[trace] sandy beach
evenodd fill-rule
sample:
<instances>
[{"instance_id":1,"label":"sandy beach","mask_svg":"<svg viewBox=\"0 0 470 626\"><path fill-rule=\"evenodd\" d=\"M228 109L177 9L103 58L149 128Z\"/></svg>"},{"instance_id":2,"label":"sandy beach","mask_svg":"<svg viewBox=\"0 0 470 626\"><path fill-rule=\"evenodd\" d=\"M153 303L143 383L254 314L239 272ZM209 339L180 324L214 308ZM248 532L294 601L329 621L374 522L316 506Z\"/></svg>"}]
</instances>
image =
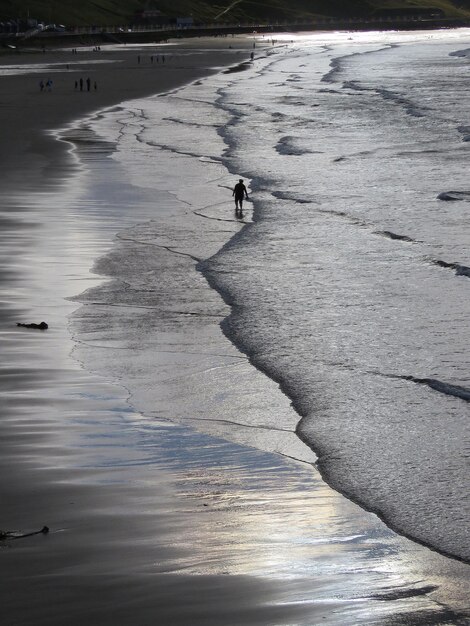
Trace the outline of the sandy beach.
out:
<instances>
[{"instance_id":1,"label":"sandy beach","mask_svg":"<svg viewBox=\"0 0 470 626\"><path fill-rule=\"evenodd\" d=\"M381 624L391 626L467 623L466 595L468 568L393 533L374 515L366 512L329 488L314 469L315 455L300 443L297 460L250 446L251 432L243 433L237 443L227 442L215 426L193 431L190 418L177 422L167 419L172 402L161 387L162 404L153 415L141 415L117 379L105 379L83 368L68 325L78 306L73 298L102 280L89 269L111 245L119 226L85 205L65 210L75 192L68 182L86 167L107 191L106 146L90 146L96 153L86 164L77 160L66 141L58 141L53 132L88 115L132 99L164 92L249 60L253 47L252 37L231 39L191 40L165 45L91 49L28 52L0 57L1 169L0 252L1 256L0 317L3 362L0 372L1 530L11 534L0 545L2 623L7 626L112 625L317 625ZM272 405L256 407L261 412L280 411L292 417L292 430L281 434L274 448L282 452L282 437L295 438L295 412L277 386L244 360L244 370L261 398L272 397ZM16 322L48 322L48 331L16 327ZM242 359L235 348L227 347L221 360ZM46 525L50 532L21 538L20 534L38 531ZM38 83L52 79L52 88L41 91ZM123 218L123 227L133 225L131 213ZM162 356L162 368L176 363ZM241 226L229 225L228 238ZM85 80L82 92L75 81ZM263 54L261 41L255 54Z\"/></svg>"},{"instance_id":2,"label":"sandy beach","mask_svg":"<svg viewBox=\"0 0 470 626\"><path fill-rule=\"evenodd\" d=\"M57 128L88 113L134 98L164 92L208 74L218 67L231 67L249 59L253 44L251 39L237 38L236 45L229 38L197 39L183 42L146 46L131 45L124 47L102 46L99 52L91 47L81 47L73 55L71 49L48 50L44 53L37 50L26 50L12 54L4 53L0 56L2 85L1 99L3 126L3 138L0 157L4 175L1 179L10 185L29 184L33 190L36 183L35 176L41 176L56 154L58 146L48 140L44 131ZM51 93L46 87L40 92L40 81L46 82L52 80ZM19 172L18 163L28 168L28 180ZM74 85L83 79L83 91ZM90 91L87 90L86 78L90 78Z\"/></svg>"}]
</instances>

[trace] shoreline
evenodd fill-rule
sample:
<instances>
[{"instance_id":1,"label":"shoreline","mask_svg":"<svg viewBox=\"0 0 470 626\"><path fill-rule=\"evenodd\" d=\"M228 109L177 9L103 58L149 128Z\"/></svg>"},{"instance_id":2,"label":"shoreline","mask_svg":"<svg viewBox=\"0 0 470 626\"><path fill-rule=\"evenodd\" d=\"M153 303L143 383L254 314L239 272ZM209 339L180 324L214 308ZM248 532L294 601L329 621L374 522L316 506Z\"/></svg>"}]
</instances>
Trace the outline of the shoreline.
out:
<instances>
[{"instance_id":1,"label":"shoreline","mask_svg":"<svg viewBox=\"0 0 470 626\"><path fill-rule=\"evenodd\" d=\"M330 475L326 469L322 467L321 460L316 460L314 466L322 479L330 488L366 512L375 515L385 526L398 535L434 552L439 555L465 565L469 565L470 561L464 557L436 547L431 543L412 535L398 525L393 523L381 509L372 507L349 491L344 489L339 481ZM322 456L322 450L320 446L313 446L308 442L308 438L302 435L302 426L305 416L288 386L284 384L283 379L278 377L273 371L256 361L252 354L242 342L236 340L231 332L229 323L225 320L221 327L224 335L246 356L253 367L279 386L279 388L291 402L293 408L299 419L295 432L300 441L312 451L318 459ZM226 304L232 308L234 304L231 297L217 284L217 279L212 278L209 271L199 270L211 287L220 294Z\"/></svg>"},{"instance_id":2,"label":"shoreline","mask_svg":"<svg viewBox=\"0 0 470 626\"><path fill-rule=\"evenodd\" d=\"M10 502L3 517L14 525L34 508L36 525L51 524L51 535L13 544L1 554L9 579L2 589L2 603L18 624L45 624L82 623L83 619L99 624L116 623L115 611L120 609L120 624L145 624L154 623L155 617L186 625L190 615L193 624L236 624L310 623L313 618L332 624L352 624L356 600L350 588L343 599L338 588L345 584L358 550L336 515L316 521L319 548L313 549L308 515L316 506L332 508L332 498L361 524L366 517L372 526L362 549L390 540L391 534L385 539L373 518L349 505L309 474L277 460L272 477L255 469L261 460L273 467L271 455L247 449L243 452L245 463L244 489L239 486L241 466L239 447L228 442L206 439L163 421L141 417L128 408L126 397L115 386L71 365L67 349L67 329L62 326L63 305L52 304L55 317L47 335L4 329L3 338L8 344L7 362L18 374L15 390L10 377L2 380L2 395L7 398L8 418L1 427L11 447L3 462L4 473L12 476L11 484L4 485ZM282 559L301 541L306 572L310 559L323 564L319 587L328 579L330 588L312 600L312 580L304 577L289 581L288 572L275 582L276 567L282 569L282 561L269 564L270 545L274 530L282 535ZM56 266L61 253L61 241L52 243L57 250L43 266L49 271L57 267L57 283L43 285L52 300L65 284L73 295L88 282L101 282L103 277L79 278L84 268L78 264L72 277ZM42 267L38 267L11 296L10 323L21 314L12 297L17 294L23 308L34 303L39 314L51 307L43 296L26 291L30 285L40 285ZM232 487L226 477L227 505L219 491L224 475L212 469L205 456L184 468L196 446L201 446L210 461L213 448L216 460L222 454L232 461ZM39 163L37 170L54 174L51 192L44 200L52 199L74 165L62 161L58 168L58 152L54 152L48 166ZM410 606L431 611L433 590L416 585L407 588ZM100 235L93 240L93 224L82 231L79 243L89 248L91 257L103 245ZM328 574L332 554L346 551L351 544L349 557L334 575ZM171 440L189 439L179 463L171 463ZM28 269L28 257L39 259L41 253L29 251L24 258L17 257L13 281ZM279 487L277 480L281 476L298 476L297 488ZM44 338L61 358L52 365L50 355L43 351ZM252 500L250 490L261 500L273 501L267 512ZM405 543L417 555L421 550L398 537L393 539L397 551ZM409 603L389 588L390 597L403 609ZM306 505L304 489L311 489L311 480L317 485L312 490L312 501ZM30 236L27 224L23 224L25 254L28 248ZM49 188L40 176L27 187ZM25 600L24 583L28 583L29 606L18 610ZM44 606L47 597L62 597L55 606ZM369 597L369 606L374 605L379 620L380 600ZM28 206L23 206L22 220L42 217L28 215ZM72 219L69 236L74 243L76 222ZM19 166L21 149L16 164L9 160L9 173ZM226 555L227 562L217 560L232 543L237 539ZM260 564L246 550L246 544L260 558ZM221 527L229 529L226 535L213 531ZM191 481L202 486L198 489L187 488ZM18 187L8 194L18 200ZM356 591L368 587L363 579ZM88 588L85 607L79 607ZM63 413L72 418L63 425ZM382 561L370 555L378 568ZM437 609L433 619L443 620ZM47 145L36 138L33 145ZM16 180L24 179L24 167ZM54 283L54 274L44 281ZM238 564L229 568L230 558ZM9 214L17 215L13 204ZM285 519L283 508L291 512ZM213 542L219 550L210 551ZM111 612L106 602L114 604Z\"/></svg>"},{"instance_id":3,"label":"shoreline","mask_svg":"<svg viewBox=\"0 0 470 626\"><path fill-rule=\"evenodd\" d=\"M1 57L0 72L13 68L13 75L0 75L2 82L2 104L7 113L8 125L4 125L4 140L0 149L0 165L3 169L3 180L14 188L19 182L14 176L19 166L24 166L25 155L29 157L28 166L37 177L48 165L44 158L51 160L57 153L59 146L51 142L46 133L85 116L128 100L163 93L218 71L222 67L228 68L250 60L250 53L253 47L252 39L242 37L230 42L231 48L227 42L203 40L205 51L190 58L202 42L187 41L168 44L139 45L116 50L116 46L103 46L99 52L90 47L79 49L75 55L71 50L62 48L26 56L12 54ZM45 84L49 78L53 81L52 90L40 92L39 83L42 79ZM22 73L29 67L39 63L40 70L33 73ZM75 81L84 80L83 91L75 87ZM23 123L28 129L28 135L17 131ZM90 91L86 90L86 80L89 76L91 82ZM165 63L157 63L156 58L166 56ZM21 185L27 183L21 175Z\"/></svg>"},{"instance_id":4,"label":"shoreline","mask_svg":"<svg viewBox=\"0 0 470 626\"><path fill-rule=\"evenodd\" d=\"M314 465L326 483L333 489L366 511L376 515L388 528L406 538L444 557L466 565L470 563L466 557L424 539L403 527L388 514L385 507L381 508L372 504L354 494L353 490L345 488L333 471L328 471L328 456L319 444L315 445L301 432L306 422L305 418L307 414L302 411L301 403L296 395L285 382L276 364L272 362L268 367L262 359L256 359L256 355L249 349L250 343L245 344L243 340L234 338L230 320L231 315L223 321L222 329L226 337L235 344L242 353L246 355L254 367L278 384L280 388L292 402L292 406L298 414L299 420L296 429L296 433L303 442L316 454L319 459ZM212 276L210 270L203 273L210 285L220 293L226 304L232 308L233 315L235 319L237 314L233 309L236 304L230 292L224 289L224 282L219 283L219 279L216 271ZM415 526L416 532L420 531L419 526ZM326 462L322 464L323 454ZM254 213L253 222L257 221ZM224 267L222 262L219 267Z\"/></svg>"}]
</instances>

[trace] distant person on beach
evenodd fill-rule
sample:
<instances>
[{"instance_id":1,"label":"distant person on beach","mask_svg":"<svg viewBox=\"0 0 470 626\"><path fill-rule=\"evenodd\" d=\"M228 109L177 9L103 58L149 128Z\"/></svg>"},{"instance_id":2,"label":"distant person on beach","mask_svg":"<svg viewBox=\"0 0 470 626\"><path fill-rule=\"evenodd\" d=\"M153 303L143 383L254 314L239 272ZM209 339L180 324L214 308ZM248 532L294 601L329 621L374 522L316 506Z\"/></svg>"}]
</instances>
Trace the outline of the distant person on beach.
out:
<instances>
[{"instance_id":1,"label":"distant person on beach","mask_svg":"<svg viewBox=\"0 0 470 626\"><path fill-rule=\"evenodd\" d=\"M87 91L90 91L91 83L91 81L89 77L86 79Z\"/></svg>"},{"instance_id":2,"label":"distant person on beach","mask_svg":"<svg viewBox=\"0 0 470 626\"><path fill-rule=\"evenodd\" d=\"M45 85L43 80L41 80L39 84L40 90L42 93L44 90Z\"/></svg>"},{"instance_id":3,"label":"distant person on beach","mask_svg":"<svg viewBox=\"0 0 470 626\"><path fill-rule=\"evenodd\" d=\"M236 215L241 217L242 215L243 202L244 198L248 199L248 195L246 187L245 187L243 179L239 179L239 182L235 186L233 190L233 194L235 201L235 209Z\"/></svg>"},{"instance_id":4,"label":"distant person on beach","mask_svg":"<svg viewBox=\"0 0 470 626\"><path fill-rule=\"evenodd\" d=\"M79 83L80 87L80 91L83 91L83 78L80 78Z\"/></svg>"}]
</instances>

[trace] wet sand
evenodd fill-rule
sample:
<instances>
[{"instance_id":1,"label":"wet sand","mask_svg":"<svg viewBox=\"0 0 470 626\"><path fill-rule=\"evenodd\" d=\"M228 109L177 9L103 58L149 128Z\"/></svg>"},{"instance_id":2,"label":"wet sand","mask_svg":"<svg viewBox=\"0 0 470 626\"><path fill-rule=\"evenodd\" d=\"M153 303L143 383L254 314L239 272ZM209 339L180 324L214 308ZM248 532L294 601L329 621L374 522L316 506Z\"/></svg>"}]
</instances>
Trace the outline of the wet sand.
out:
<instances>
[{"instance_id":1,"label":"wet sand","mask_svg":"<svg viewBox=\"0 0 470 626\"><path fill-rule=\"evenodd\" d=\"M218 68L235 66L249 59L253 46L252 38L200 38L158 45L102 46L99 52L89 47L78 48L78 54L73 54L69 49L49 50L45 52L28 51L0 56L2 128L2 140L0 148L0 164L2 168L2 183L21 187L26 183L34 189L36 178L45 175L54 176L54 158L61 147L50 142L44 130L57 128L88 113L134 98L164 92L208 74ZM41 79L45 84L52 79L52 89L41 92L39 86ZM83 91L75 87L75 81L83 80ZM90 77L90 92L86 82ZM23 176L27 171L27 181Z\"/></svg>"},{"instance_id":2,"label":"wet sand","mask_svg":"<svg viewBox=\"0 0 470 626\"><path fill-rule=\"evenodd\" d=\"M6 625L150 624L253 625L284 624L457 624L462 622L468 569L397 536L380 522L328 488L309 463L294 463L280 456L229 443L164 420L142 417L130 407L125 389L84 371L70 354L72 346L67 319L78 305L66 299L80 293L99 279L87 273L93 259L100 254L107 236L105 228L82 216L60 211L69 175L80 166L67 155L66 146L45 133L99 108L171 88L204 75L214 64L215 51L188 55L187 51L201 46L201 41L179 44L165 69L150 64L150 51L140 52L80 52L78 61L120 59L96 70L92 65L53 73L53 92L39 93L38 83L47 73L0 77L3 138L0 150L2 171L0 323L3 361L0 372L1 530L26 532L48 526L50 533L0 543L0 600ZM229 40L204 42L204 49L221 47L216 65L233 65L249 57L251 40L239 44L243 50L228 49ZM2 63L60 62L72 64L78 55L62 52L3 58ZM98 91L75 92L74 80L89 73L98 84ZM50 323L47 332L15 327L16 322L44 321Z\"/></svg>"}]
</instances>

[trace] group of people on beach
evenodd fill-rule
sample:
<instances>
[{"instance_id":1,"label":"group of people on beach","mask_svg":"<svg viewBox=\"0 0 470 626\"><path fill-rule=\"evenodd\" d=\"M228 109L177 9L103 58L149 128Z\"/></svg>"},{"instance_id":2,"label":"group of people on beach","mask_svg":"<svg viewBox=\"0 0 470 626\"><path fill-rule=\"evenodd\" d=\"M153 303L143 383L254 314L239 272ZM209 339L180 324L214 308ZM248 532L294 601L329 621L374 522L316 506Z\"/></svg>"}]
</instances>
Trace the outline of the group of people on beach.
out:
<instances>
[{"instance_id":1,"label":"group of people on beach","mask_svg":"<svg viewBox=\"0 0 470 626\"><path fill-rule=\"evenodd\" d=\"M161 61L163 65L165 62L165 55L163 54L161 55L150 55L149 59L151 64L153 64L155 60L157 64ZM141 64L142 59L141 55L137 55L137 60L138 64Z\"/></svg>"},{"instance_id":2,"label":"group of people on beach","mask_svg":"<svg viewBox=\"0 0 470 626\"><path fill-rule=\"evenodd\" d=\"M75 90L83 91L86 85L86 91L91 91L91 80L89 77L85 80L82 78L75 80ZM40 92L44 92L46 90L50 92L53 86L53 82L50 78L46 81L40 79L39 86ZM97 82L95 80L93 83L93 89L96 91L98 88Z\"/></svg>"},{"instance_id":3,"label":"group of people on beach","mask_svg":"<svg viewBox=\"0 0 470 626\"><path fill-rule=\"evenodd\" d=\"M41 79L39 83L39 86L40 92L44 92L46 90L50 92L51 90L52 92L53 81L50 79L48 79L45 83L45 81Z\"/></svg>"},{"instance_id":4,"label":"group of people on beach","mask_svg":"<svg viewBox=\"0 0 470 626\"><path fill-rule=\"evenodd\" d=\"M87 91L91 91L91 80L89 77L84 81L82 77L78 80L75 80L75 90L83 91L84 90L84 86L86 85L86 89ZM93 83L93 89L96 91L98 88L97 82L95 80Z\"/></svg>"}]
</instances>

